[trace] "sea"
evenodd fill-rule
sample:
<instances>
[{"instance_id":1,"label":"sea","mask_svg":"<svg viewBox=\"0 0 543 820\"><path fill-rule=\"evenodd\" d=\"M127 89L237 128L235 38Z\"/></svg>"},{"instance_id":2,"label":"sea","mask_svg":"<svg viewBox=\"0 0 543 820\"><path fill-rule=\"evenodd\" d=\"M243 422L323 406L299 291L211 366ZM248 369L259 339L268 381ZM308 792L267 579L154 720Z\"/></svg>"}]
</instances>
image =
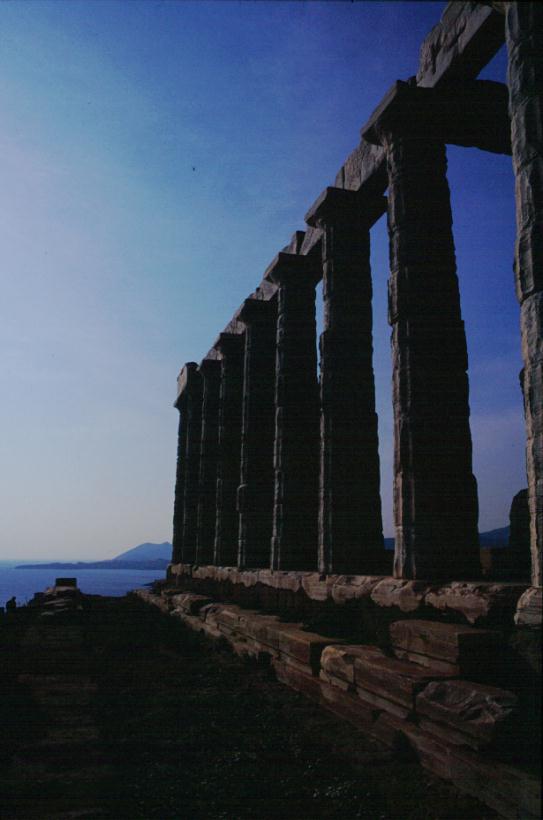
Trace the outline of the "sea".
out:
<instances>
[{"instance_id":1,"label":"sea","mask_svg":"<svg viewBox=\"0 0 543 820\"><path fill-rule=\"evenodd\" d=\"M57 577L76 577L78 585L83 593L111 596L122 596L132 589L140 588L153 581L165 577L165 571L155 570L99 569L74 570L50 569L25 569L17 568L17 562L1 561L0 566L0 606L5 606L6 601L15 596L18 606L28 602L36 592L43 592L45 588L54 584Z\"/></svg>"}]
</instances>

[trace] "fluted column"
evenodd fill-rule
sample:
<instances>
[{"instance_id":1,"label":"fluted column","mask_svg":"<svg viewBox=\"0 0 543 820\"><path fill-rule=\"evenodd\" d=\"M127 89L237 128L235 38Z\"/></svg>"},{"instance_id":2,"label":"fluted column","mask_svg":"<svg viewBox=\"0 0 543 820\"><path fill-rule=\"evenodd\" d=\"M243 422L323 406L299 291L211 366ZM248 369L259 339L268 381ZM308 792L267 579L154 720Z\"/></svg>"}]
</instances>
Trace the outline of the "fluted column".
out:
<instances>
[{"instance_id":1,"label":"fluted column","mask_svg":"<svg viewBox=\"0 0 543 820\"><path fill-rule=\"evenodd\" d=\"M219 404L221 361L212 359L203 359L199 369L203 384L201 446L198 491L198 515L196 556L195 562L200 565L213 563L216 521L217 467L219 419Z\"/></svg>"},{"instance_id":2,"label":"fluted column","mask_svg":"<svg viewBox=\"0 0 543 820\"><path fill-rule=\"evenodd\" d=\"M275 427L275 409L274 405L275 379L277 301L276 297L268 301L253 299L246 299L238 317L246 325L245 344L240 486L238 490L239 528L239 544L238 565L242 568L261 568L270 566L270 546L274 492L273 452Z\"/></svg>"},{"instance_id":3,"label":"fluted column","mask_svg":"<svg viewBox=\"0 0 543 820\"><path fill-rule=\"evenodd\" d=\"M201 425L201 382L196 363L192 362L185 364L179 378L179 393L175 406L180 410L180 423L179 427L177 473L174 508L173 562L193 563L195 555L197 499Z\"/></svg>"},{"instance_id":4,"label":"fluted column","mask_svg":"<svg viewBox=\"0 0 543 820\"><path fill-rule=\"evenodd\" d=\"M266 275L278 285L278 301L274 457L275 479L272 547L272 568L283 570L311 570L317 567L318 472L319 462L319 407L316 353L315 286L321 275L321 263L308 257L280 252Z\"/></svg>"},{"instance_id":5,"label":"fluted column","mask_svg":"<svg viewBox=\"0 0 543 820\"><path fill-rule=\"evenodd\" d=\"M221 333L216 347L221 355L221 372L219 426L219 447L217 467L217 489L216 502L217 508L214 553L214 564L224 566L235 566L237 562L239 527L239 516L237 510L237 491L240 481L241 437L244 343L244 335Z\"/></svg>"},{"instance_id":6,"label":"fluted column","mask_svg":"<svg viewBox=\"0 0 543 820\"><path fill-rule=\"evenodd\" d=\"M324 573L358 574L384 571L385 561L381 509L377 417L375 410L372 333L372 286L370 264L370 226L386 211L386 199L380 195L361 199L358 192L328 187L305 218L308 224L322 228L324 320L324 329L320 339L321 446L319 528L319 570Z\"/></svg>"},{"instance_id":7,"label":"fluted column","mask_svg":"<svg viewBox=\"0 0 543 820\"><path fill-rule=\"evenodd\" d=\"M423 99L419 93L416 118L413 113L411 89L406 86L397 90L373 120L373 129L386 149L388 176L388 216L390 247L389 320L392 326L393 392L395 439L394 472L394 510L396 533L394 572L396 577L432 580L476 577L480 572L477 523L478 511L476 482L472 472L472 451L469 417L466 338L461 315L452 226L449 190L446 175L446 155L444 142L428 139L433 111L425 112Z\"/></svg>"},{"instance_id":8,"label":"fluted column","mask_svg":"<svg viewBox=\"0 0 543 820\"><path fill-rule=\"evenodd\" d=\"M508 66L509 108L511 119L513 166L515 177L517 235L515 257L515 268L517 293L521 306L521 328L524 365L522 379L527 437L526 452L528 487L528 503L530 514L530 537L533 586L541 586L543 571L543 8L540 2L512 2L503 4L506 10L506 39L509 59Z\"/></svg>"}]
</instances>

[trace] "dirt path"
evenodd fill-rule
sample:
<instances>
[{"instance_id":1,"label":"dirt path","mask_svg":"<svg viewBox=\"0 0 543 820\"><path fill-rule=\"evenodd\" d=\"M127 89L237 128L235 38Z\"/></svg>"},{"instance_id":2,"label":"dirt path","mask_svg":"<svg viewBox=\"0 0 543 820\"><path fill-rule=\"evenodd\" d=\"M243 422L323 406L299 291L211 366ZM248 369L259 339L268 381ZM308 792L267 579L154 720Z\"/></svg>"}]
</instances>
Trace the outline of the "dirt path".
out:
<instances>
[{"instance_id":1,"label":"dirt path","mask_svg":"<svg viewBox=\"0 0 543 820\"><path fill-rule=\"evenodd\" d=\"M399 760L391 752L275 681L269 669L248 665L224 651L217 650L175 622L130 599L90 598L83 612L45 618L26 614L16 623L0 625L5 663L1 695L4 722L10 727L3 744L1 819L6 820L130 819L163 820L301 820L366 818L370 820L485 820L497 815L472 799L464 797L408 760Z\"/></svg>"}]
</instances>

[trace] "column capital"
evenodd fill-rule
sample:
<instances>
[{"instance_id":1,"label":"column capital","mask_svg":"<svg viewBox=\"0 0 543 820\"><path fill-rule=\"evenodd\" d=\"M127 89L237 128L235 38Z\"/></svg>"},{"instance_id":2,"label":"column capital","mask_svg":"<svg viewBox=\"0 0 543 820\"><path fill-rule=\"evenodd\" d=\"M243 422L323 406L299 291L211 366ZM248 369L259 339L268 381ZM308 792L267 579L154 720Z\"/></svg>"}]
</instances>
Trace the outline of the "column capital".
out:
<instances>
[{"instance_id":1,"label":"column capital","mask_svg":"<svg viewBox=\"0 0 543 820\"><path fill-rule=\"evenodd\" d=\"M508 90L505 84L492 81L478 80L459 80L437 88L425 88L414 85L410 82L396 81L361 130L361 136L367 142L378 145L385 145L394 136L475 147L496 153L511 154L510 120L508 110Z\"/></svg>"},{"instance_id":2,"label":"column capital","mask_svg":"<svg viewBox=\"0 0 543 820\"><path fill-rule=\"evenodd\" d=\"M224 358L239 352L244 340L243 334L237 334L224 332L219 334L219 336L215 344L215 348L221 355Z\"/></svg>"},{"instance_id":3,"label":"column capital","mask_svg":"<svg viewBox=\"0 0 543 820\"><path fill-rule=\"evenodd\" d=\"M280 286L301 286L306 287L310 285L314 286L319 282L322 277L322 268L320 258L318 260L310 256L279 252L266 271L265 278Z\"/></svg>"},{"instance_id":4,"label":"column capital","mask_svg":"<svg viewBox=\"0 0 543 820\"><path fill-rule=\"evenodd\" d=\"M199 380L198 365L196 362L188 362L182 367L177 380L178 394L174 406L179 409L182 402Z\"/></svg>"},{"instance_id":5,"label":"column capital","mask_svg":"<svg viewBox=\"0 0 543 820\"><path fill-rule=\"evenodd\" d=\"M215 374L220 375L221 364L219 359L204 358L199 367L199 371L204 377Z\"/></svg>"},{"instance_id":6,"label":"column capital","mask_svg":"<svg viewBox=\"0 0 543 820\"><path fill-rule=\"evenodd\" d=\"M366 194L361 189L355 190L344 189L336 187L327 187L315 201L305 216L306 223L312 227L324 228L328 225L354 218L364 225L371 227L386 211L386 197Z\"/></svg>"},{"instance_id":7,"label":"column capital","mask_svg":"<svg viewBox=\"0 0 543 820\"><path fill-rule=\"evenodd\" d=\"M237 318L242 321L245 325L260 323L264 324L270 322L275 321L277 310L276 299L268 300L264 300L252 298L247 298L243 303L237 314Z\"/></svg>"}]
</instances>

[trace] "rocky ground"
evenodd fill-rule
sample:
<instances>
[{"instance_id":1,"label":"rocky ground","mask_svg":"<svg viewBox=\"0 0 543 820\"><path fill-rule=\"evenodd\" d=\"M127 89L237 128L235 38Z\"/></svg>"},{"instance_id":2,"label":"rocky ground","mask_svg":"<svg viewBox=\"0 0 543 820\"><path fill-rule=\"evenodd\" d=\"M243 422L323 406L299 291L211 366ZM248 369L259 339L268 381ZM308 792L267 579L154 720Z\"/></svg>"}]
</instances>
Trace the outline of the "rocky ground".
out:
<instances>
[{"instance_id":1,"label":"rocky ground","mask_svg":"<svg viewBox=\"0 0 543 820\"><path fill-rule=\"evenodd\" d=\"M269 669L244 662L130 598L86 597L70 608L23 609L0 620L0 724L2 728L0 783L2 820L79 820L135 818L150 820L314 820L321 818L384 820L484 820L498 815L431 776L409 759L402 759L276 681Z\"/></svg>"}]
</instances>

